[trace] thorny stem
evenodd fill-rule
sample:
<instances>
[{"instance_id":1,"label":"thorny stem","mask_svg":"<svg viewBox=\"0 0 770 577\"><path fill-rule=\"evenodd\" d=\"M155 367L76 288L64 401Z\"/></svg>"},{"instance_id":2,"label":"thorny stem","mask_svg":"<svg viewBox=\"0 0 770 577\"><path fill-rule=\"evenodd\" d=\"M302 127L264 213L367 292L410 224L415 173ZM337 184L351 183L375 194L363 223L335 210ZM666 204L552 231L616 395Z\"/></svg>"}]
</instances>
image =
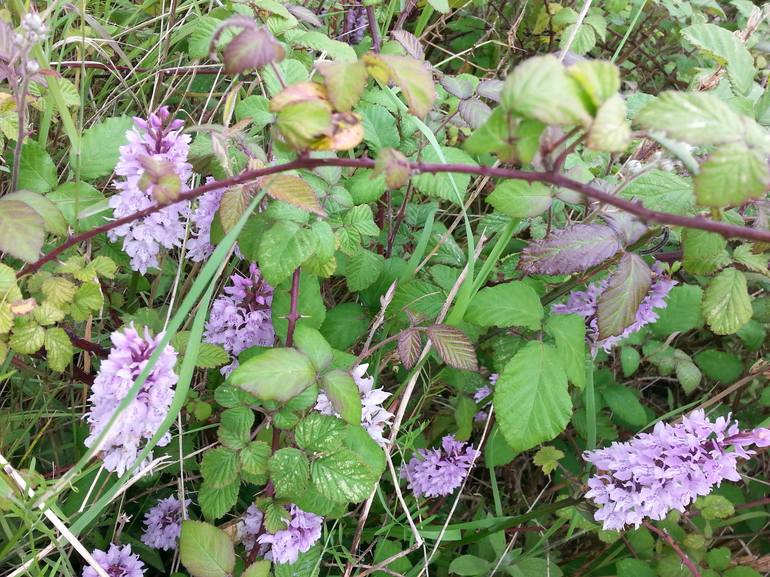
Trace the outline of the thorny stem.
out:
<instances>
[{"instance_id":1,"label":"thorny stem","mask_svg":"<svg viewBox=\"0 0 770 577\"><path fill-rule=\"evenodd\" d=\"M287 329L286 346L290 348L293 344L293 338L296 326L296 324L300 317L298 310L299 287L300 277L300 269L299 267L294 270L290 292L290 310L287 316L288 324Z\"/></svg>"},{"instance_id":2,"label":"thorny stem","mask_svg":"<svg viewBox=\"0 0 770 577\"><path fill-rule=\"evenodd\" d=\"M645 527L663 539L677 554L680 558L682 562L690 571L694 577L701 577L701 574L698 568L677 543L670 534L656 527L651 523L645 520L643 523Z\"/></svg>"},{"instance_id":3,"label":"thorny stem","mask_svg":"<svg viewBox=\"0 0 770 577\"><path fill-rule=\"evenodd\" d=\"M414 162L410 162L410 170L414 173L458 173L545 183L570 189L602 203L609 204L636 216L641 220L647 222L699 229L719 234L727 238L740 238L760 242L770 242L770 231L749 228L712 220L701 216L691 217L650 210L638 202L622 198L559 174L486 166ZM179 195L174 201L158 204L69 238L50 252L21 270L17 276L33 273L45 264L52 261L69 248L95 236L152 214L170 205L191 200L209 191L248 182L264 176L294 170L324 167L374 168L374 160L367 158L312 158L305 156L286 163L243 172L239 175L219 181L212 181Z\"/></svg>"}]
</instances>

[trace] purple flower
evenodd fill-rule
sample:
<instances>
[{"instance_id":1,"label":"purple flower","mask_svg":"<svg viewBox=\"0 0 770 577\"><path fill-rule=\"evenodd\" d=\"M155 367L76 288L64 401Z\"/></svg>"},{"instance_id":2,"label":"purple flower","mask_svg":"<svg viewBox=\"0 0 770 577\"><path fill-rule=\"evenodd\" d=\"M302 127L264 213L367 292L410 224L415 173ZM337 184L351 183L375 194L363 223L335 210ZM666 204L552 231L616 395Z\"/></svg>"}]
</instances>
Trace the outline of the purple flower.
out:
<instances>
[{"instance_id":1,"label":"purple flower","mask_svg":"<svg viewBox=\"0 0 770 577\"><path fill-rule=\"evenodd\" d=\"M97 549L92 552L94 558L105 572L111 577L144 577L144 564L140 559L138 554L132 554L130 545L119 546L121 545L111 544L108 552ZM91 567L85 567L81 577L98 577L98 573Z\"/></svg>"},{"instance_id":2,"label":"purple flower","mask_svg":"<svg viewBox=\"0 0 770 577\"><path fill-rule=\"evenodd\" d=\"M473 396L473 400L477 403L483 402L482 406L486 406L490 404L490 398L492 394L492 388L496 383L499 377L499 373L492 373L489 377L489 385L485 385L476 390ZM487 420L488 416L488 412L484 410L479 410L474 416L474 422L483 422Z\"/></svg>"},{"instance_id":3,"label":"purple flower","mask_svg":"<svg viewBox=\"0 0 770 577\"><path fill-rule=\"evenodd\" d=\"M177 497L171 495L167 498L160 499L155 506L146 513L144 519L145 529L140 541L150 547L165 550L175 550L181 530L182 516L181 503ZM185 506L189 506L190 500L185 500Z\"/></svg>"},{"instance_id":4,"label":"purple flower","mask_svg":"<svg viewBox=\"0 0 770 577\"><path fill-rule=\"evenodd\" d=\"M119 192L110 198L108 204L114 211L115 218L123 217L157 204L150 189L143 190L140 184L148 161L160 163L169 167L179 178L182 192L187 190L187 183L192 174L192 167L187 161L190 140L190 136L181 134L183 123L179 120L172 120L168 108L164 106L150 116L147 121L135 117L135 128L127 132L128 144L120 148L120 158L114 172L124 179L115 183L115 187ZM118 227L108 232L108 237L113 242L123 237L123 249L131 258L131 267L143 274L150 268L157 267L160 248L170 249L181 246L185 233L185 223L189 210L188 203L176 203L146 217Z\"/></svg>"},{"instance_id":5,"label":"purple flower","mask_svg":"<svg viewBox=\"0 0 770 577\"><path fill-rule=\"evenodd\" d=\"M276 338L271 318L272 310L273 289L262 277L256 264L252 263L249 269L250 273L249 277L244 277L237 273L231 277L231 285L224 289L225 294L218 297L212 305L209 318L205 327L204 340L209 343L221 345L229 353L234 356L252 346L272 346ZM229 372L234 366L225 367L222 372Z\"/></svg>"},{"instance_id":6,"label":"purple flower","mask_svg":"<svg viewBox=\"0 0 770 577\"><path fill-rule=\"evenodd\" d=\"M382 388L373 389L374 381L373 377L365 377L368 364L362 364L353 368L351 372L361 394L362 408L362 416L361 425L380 446L384 446L388 443L384 436L384 428L391 425L394 415L382 406L392 393L385 392ZM322 391L318 396L315 409L326 415L340 416L335 410L326 394Z\"/></svg>"},{"instance_id":7,"label":"purple flower","mask_svg":"<svg viewBox=\"0 0 770 577\"><path fill-rule=\"evenodd\" d=\"M251 504L247 509L241 520L236 526L237 539L244 545L247 553L250 553L252 549L257 543L257 538L260 534L262 530L264 514L255 504ZM260 553L263 557L269 549L269 546L260 546Z\"/></svg>"},{"instance_id":8,"label":"purple flower","mask_svg":"<svg viewBox=\"0 0 770 577\"><path fill-rule=\"evenodd\" d=\"M651 433L641 433L627 442L615 442L609 447L584 453L583 457L600 471L588 481L589 490L585 495L600 507L595 514L595 520L603 522L604 530L622 530L627 524L639 527L644 518L663 520L671 509L681 511L699 496L707 495L724 480L740 481L737 466L739 459L748 459L755 452L744 449L750 445L765 446L770 445L770 431L763 429L741 432L736 422L730 422L730 417L719 417L713 422L706 418L703 410L696 410L673 426L658 421Z\"/></svg>"},{"instance_id":9,"label":"purple flower","mask_svg":"<svg viewBox=\"0 0 770 577\"><path fill-rule=\"evenodd\" d=\"M305 512L293 504L289 506L290 516L286 528L273 534L266 533L258 537L257 542L261 544L270 544L270 551L264 556L277 564L291 564L296 562L300 553L307 552L320 539L323 518L317 515Z\"/></svg>"},{"instance_id":10,"label":"purple flower","mask_svg":"<svg viewBox=\"0 0 770 577\"><path fill-rule=\"evenodd\" d=\"M661 309L667 306L666 298L673 287L678 283L662 273L659 264L655 263L652 268L653 278L650 289L637 309L635 321L623 330L621 334L601 339L599 333L597 314L598 300L608 286L608 279L588 285L585 291L575 291L571 292L566 303L554 305L552 311L558 314L576 314L585 318L587 327L587 339L594 354L601 348L608 352L622 340L637 332L647 325L654 322L659 318L654 309Z\"/></svg>"},{"instance_id":11,"label":"purple flower","mask_svg":"<svg viewBox=\"0 0 770 577\"><path fill-rule=\"evenodd\" d=\"M454 435L447 435L442 440L442 449L417 449L417 456L413 457L401 470L401 477L407 479L408 485L416 497L422 496L431 498L450 494L461 485L468 473L474 460L481 454L466 443L455 440Z\"/></svg>"},{"instance_id":12,"label":"purple flower","mask_svg":"<svg viewBox=\"0 0 770 577\"><path fill-rule=\"evenodd\" d=\"M174 370L177 354L171 346L166 346L134 400L119 416L100 447L101 455L106 469L122 475L134 462L143 444L154 436L166 416L172 400L178 377ZM90 408L86 418L90 427L90 434L85 443L89 448L102 431L148 361L161 339L162 333L153 338L146 327L142 337L131 324L111 335L113 346L107 358L102 363L94 382L89 400ZM158 446L165 446L170 440L170 434L166 433L158 442Z\"/></svg>"},{"instance_id":13,"label":"purple flower","mask_svg":"<svg viewBox=\"0 0 770 577\"><path fill-rule=\"evenodd\" d=\"M212 254L214 247L210 241L210 232L212 222L219 208L225 189L219 188L205 193L199 197L197 208L192 212L191 219L194 228L192 237L186 243L188 258L194 262L201 262L205 260ZM213 178L210 177L206 179L206 184L213 182Z\"/></svg>"}]
</instances>

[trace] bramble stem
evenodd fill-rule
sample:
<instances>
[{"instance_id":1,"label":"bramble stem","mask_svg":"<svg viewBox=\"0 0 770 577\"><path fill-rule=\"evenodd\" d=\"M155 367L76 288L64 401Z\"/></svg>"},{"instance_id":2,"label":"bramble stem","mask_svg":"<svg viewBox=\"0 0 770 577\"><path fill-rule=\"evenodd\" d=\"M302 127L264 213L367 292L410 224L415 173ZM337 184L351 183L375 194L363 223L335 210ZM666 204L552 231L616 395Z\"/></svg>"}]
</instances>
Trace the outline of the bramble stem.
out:
<instances>
[{"instance_id":1,"label":"bramble stem","mask_svg":"<svg viewBox=\"0 0 770 577\"><path fill-rule=\"evenodd\" d=\"M687 555L669 533L656 527L651 523L645 520L643 523L645 527L660 537L675 551L680 558L682 562L690 571L694 577L701 577L701 574L698 568L695 564Z\"/></svg>"},{"instance_id":2,"label":"bramble stem","mask_svg":"<svg viewBox=\"0 0 770 577\"><path fill-rule=\"evenodd\" d=\"M753 241L770 243L770 231L734 225L701 217L689 217L650 210L640 203L622 198L559 174L486 166L415 162L409 162L412 173L455 173L477 175L493 178L516 179L531 182L541 182L570 189L602 203L614 206L636 216L641 220L647 222L705 230L730 238L740 238ZM374 168L375 160L367 158L312 158L305 156L286 163L243 172L236 176L218 181L213 181L181 194L173 201L152 206L69 238L50 252L20 271L17 276L33 273L48 262L53 260L69 248L95 236L152 214L170 205L191 200L209 191L245 183L267 175L302 169L310 170L321 167Z\"/></svg>"}]
</instances>

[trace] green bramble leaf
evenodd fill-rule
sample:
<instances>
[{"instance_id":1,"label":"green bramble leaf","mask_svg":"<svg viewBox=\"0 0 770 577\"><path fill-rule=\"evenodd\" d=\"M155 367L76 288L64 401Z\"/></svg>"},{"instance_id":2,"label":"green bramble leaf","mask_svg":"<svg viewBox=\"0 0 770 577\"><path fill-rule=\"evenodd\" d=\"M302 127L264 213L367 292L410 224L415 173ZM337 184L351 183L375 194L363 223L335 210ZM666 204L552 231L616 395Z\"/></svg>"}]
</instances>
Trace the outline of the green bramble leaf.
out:
<instances>
[{"instance_id":1,"label":"green bramble leaf","mask_svg":"<svg viewBox=\"0 0 770 577\"><path fill-rule=\"evenodd\" d=\"M46 231L60 236L67 236L67 222L58 207L47 197L40 194L24 190L19 190L2 196L4 200L13 200L22 202L26 204L36 212L42 219Z\"/></svg>"},{"instance_id":2,"label":"green bramble leaf","mask_svg":"<svg viewBox=\"0 0 770 577\"><path fill-rule=\"evenodd\" d=\"M46 150L35 140L29 140L22 146L17 187L20 189L45 194L57 186L58 178L55 164Z\"/></svg>"},{"instance_id":3,"label":"green bramble leaf","mask_svg":"<svg viewBox=\"0 0 770 577\"><path fill-rule=\"evenodd\" d=\"M362 409L360 392L352 376L348 372L338 369L334 369L323 375L321 379L322 385L326 394L335 410L342 418L345 421L352 424L359 424L361 421L361 413Z\"/></svg>"},{"instance_id":4,"label":"green bramble leaf","mask_svg":"<svg viewBox=\"0 0 770 577\"><path fill-rule=\"evenodd\" d=\"M537 294L532 287L520 280L481 289L471 301L465 316L465 320L474 324L484 327L492 326L506 328L511 326L524 327L533 330L539 330L544 314L544 310Z\"/></svg>"},{"instance_id":5,"label":"green bramble leaf","mask_svg":"<svg viewBox=\"0 0 770 577\"><path fill-rule=\"evenodd\" d=\"M357 292L365 289L372 285L379 277L384 267L385 259L382 255L373 252L363 248L359 248L347 261L344 268L348 289L352 292Z\"/></svg>"},{"instance_id":6,"label":"green bramble leaf","mask_svg":"<svg viewBox=\"0 0 770 577\"><path fill-rule=\"evenodd\" d=\"M550 317L547 321L545 327L546 332L554 338L557 351L561 359L566 374L570 382L579 389L584 389L586 378L586 367L585 322L582 317L572 314L558 314Z\"/></svg>"},{"instance_id":7,"label":"green bramble leaf","mask_svg":"<svg viewBox=\"0 0 770 577\"><path fill-rule=\"evenodd\" d=\"M46 357L49 366L53 371L60 372L64 371L71 362L73 353L73 347L69 337L63 329L56 327L45 330L44 344L46 352Z\"/></svg>"},{"instance_id":8,"label":"green bramble leaf","mask_svg":"<svg viewBox=\"0 0 770 577\"><path fill-rule=\"evenodd\" d=\"M193 577L224 577L231 574L235 566L235 556L233 543L225 532L211 525L199 521L183 520L179 541L180 560Z\"/></svg>"},{"instance_id":9,"label":"green bramble leaf","mask_svg":"<svg viewBox=\"0 0 770 577\"><path fill-rule=\"evenodd\" d=\"M270 475L277 497L291 497L302 492L309 483L309 461L303 452L294 448L284 448L275 452L269 460L268 465Z\"/></svg>"},{"instance_id":10,"label":"green bramble leaf","mask_svg":"<svg viewBox=\"0 0 770 577\"><path fill-rule=\"evenodd\" d=\"M685 270L692 274L712 274L730 263L730 257L726 249L727 245L727 240L719 234L701 230L688 228L683 231L683 261Z\"/></svg>"},{"instance_id":11,"label":"green bramble leaf","mask_svg":"<svg viewBox=\"0 0 770 577\"><path fill-rule=\"evenodd\" d=\"M27 321L21 325L18 320L10 337L9 342L11 349L18 353L30 355L38 351L44 345L45 339L45 329L36 323Z\"/></svg>"},{"instance_id":12,"label":"green bramble leaf","mask_svg":"<svg viewBox=\"0 0 770 577\"><path fill-rule=\"evenodd\" d=\"M550 345L532 340L519 350L508 363L498 379L495 389L493 401L501 433L509 445L516 451L523 451L554 438L566 428L572 414L572 404L568 391L567 376L564 371L558 351Z\"/></svg>"},{"instance_id":13,"label":"green bramble leaf","mask_svg":"<svg viewBox=\"0 0 770 577\"><path fill-rule=\"evenodd\" d=\"M707 287L704 295L702 308L704 317L710 329L718 335L726 335L735 333L752 318L752 307L745 275L734 268L727 268L717 275Z\"/></svg>"},{"instance_id":14,"label":"green bramble leaf","mask_svg":"<svg viewBox=\"0 0 770 577\"><path fill-rule=\"evenodd\" d=\"M736 510L732 502L724 496L712 494L697 499L694 504L696 508L700 510L703 517L708 520L725 519L733 515Z\"/></svg>"},{"instance_id":15,"label":"green bramble leaf","mask_svg":"<svg viewBox=\"0 0 770 577\"><path fill-rule=\"evenodd\" d=\"M85 180L91 181L111 174L116 166L120 153L119 148L127 143L126 133L135 125L131 117L125 116L108 118L101 122L91 126L83 132L81 143L80 177Z\"/></svg>"},{"instance_id":16,"label":"green bramble leaf","mask_svg":"<svg viewBox=\"0 0 770 577\"><path fill-rule=\"evenodd\" d=\"M742 143L731 143L716 149L700 167L700 171L695 177L695 193L698 204L712 207L737 206L752 198L761 198L770 184L770 174L766 157Z\"/></svg>"},{"instance_id":17,"label":"green bramble leaf","mask_svg":"<svg viewBox=\"0 0 770 577\"><path fill-rule=\"evenodd\" d=\"M225 487L238 480L239 466L238 454L236 451L222 447L217 447L206 451L201 462L201 472L208 486L215 489Z\"/></svg>"},{"instance_id":18,"label":"green bramble leaf","mask_svg":"<svg viewBox=\"0 0 770 577\"><path fill-rule=\"evenodd\" d=\"M264 525L267 532L275 533L286 528L290 519L289 513L284 506L273 501L269 501L264 508Z\"/></svg>"},{"instance_id":19,"label":"green bramble leaf","mask_svg":"<svg viewBox=\"0 0 770 577\"><path fill-rule=\"evenodd\" d=\"M232 449L239 449L245 446L249 441L251 434L251 429L254 423L255 419L253 412L250 408L242 406L237 406L223 411L220 417L220 426L218 432L218 436L223 445Z\"/></svg>"},{"instance_id":20,"label":"green bramble leaf","mask_svg":"<svg viewBox=\"0 0 770 577\"><path fill-rule=\"evenodd\" d=\"M341 503L362 501L368 497L376 480L368 466L356 453L348 449L344 448L332 454L323 456L315 460L311 465L311 473L313 485L320 494L333 501Z\"/></svg>"},{"instance_id":21,"label":"green bramble leaf","mask_svg":"<svg viewBox=\"0 0 770 577\"><path fill-rule=\"evenodd\" d=\"M317 412L312 412L300 421L295 429L295 437L298 446L306 451L317 452L322 452L332 450L338 448L345 434L346 427L344 422L338 418L327 415L323 415Z\"/></svg>"},{"instance_id":22,"label":"green bramble leaf","mask_svg":"<svg viewBox=\"0 0 770 577\"><path fill-rule=\"evenodd\" d=\"M410 57L390 54L378 54L370 53L363 56L363 61L370 75L383 84L392 82L400 88L405 97L411 113L420 118L424 118L431 109L436 96L435 87L431 72L424 66L423 62Z\"/></svg>"},{"instance_id":23,"label":"green bramble leaf","mask_svg":"<svg viewBox=\"0 0 770 577\"><path fill-rule=\"evenodd\" d=\"M213 487L210 483L205 480L201 483L198 495L198 502L205 518L214 520L222 517L227 513L235 506L241 484L238 478L230 484L223 487Z\"/></svg>"},{"instance_id":24,"label":"green bramble leaf","mask_svg":"<svg viewBox=\"0 0 770 577\"><path fill-rule=\"evenodd\" d=\"M290 277L294 270L306 260L312 256L316 249L315 236L311 230L289 221L277 221L262 237L257 252L262 275L274 288L284 280Z\"/></svg>"},{"instance_id":25,"label":"green bramble leaf","mask_svg":"<svg viewBox=\"0 0 770 577\"><path fill-rule=\"evenodd\" d=\"M747 95L752 86L755 73L754 62L750 52L742 42L728 30L714 24L702 23L685 27L681 32L682 36L695 46L717 61L719 65L726 66L729 78L736 90L743 95Z\"/></svg>"},{"instance_id":26,"label":"green bramble leaf","mask_svg":"<svg viewBox=\"0 0 770 577\"><path fill-rule=\"evenodd\" d=\"M314 382L316 378L316 371L311 361L307 356L293 348L272 348L261 352L258 356L252 357L242 363L231 373L229 383L252 394L262 400L268 400L286 402L300 393Z\"/></svg>"},{"instance_id":27,"label":"green bramble leaf","mask_svg":"<svg viewBox=\"0 0 770 577\"><path fill-rule=\"evenodd\" d=\"M257 485L261 485L267 482L268 467L268 463L271 452L270 446L266 443L261 441L252 441L245 446L239 453L241 472L244 479Z\"/></svg>"},{"instance_id":28,"label":"green bramble leaf","mask_svg":"<svg viewBox=\"0 0 770 577\"><path fill-rule=\"evenodd\" d=\"M0 197L0 251L7 253L26 262L34 262L40 254L45 238L44 220L34 209L25 202Z\"/></svg>"},{"instance_id":29,"label":"green bramble leaf","mask_svg":"<svg viewBox=\"0 0 770 577\"><path fill-rule=\"evenodd\" d=\"M87 319L89 315L99 310L104 303L104 297L98 283L89 282L81 285L76 291L70 307L70 315L77 321L82 321Z\"/></svg>"},{"instance_id":30,"label":"green bramble leaf","mask_svg":"<svg viewBox=\"0 0 770 577\"><path fill-rule=\"evenodd\" d=\"M588 147L597 150L609 152L622 152L630 145L631 131L626 115L626 108L624 100L620 95L616 94L604 102L597 112L588 132L587 143Z\"/></svg>"},{"instance_id":31,"label":"green bramble leaf","mask_svg":"<svg viewBox=\"0 0 770 577\"><path fill-rule=\"evenodd\" d=\"M322 62L317 65L318 70L323 77L331 102L336 110L344 112L351 111L358 102L368 81L368 75L365 64L360 61L352 62L338 61L336 62Z\"/></svg>"},{"instance_id":32,"label":"green bramble leaf","mask_svg":"<svg viewBox=\"0 0 770 577\"><path fill-rule=\"evenodd\" d=\"M499 184L491 194L486 197L486 202L490 204L501 213L514 218L525 218L539 215L546 211L552 204L552 196L549 187L539 182L530 183L520 180L506 180Z\"/></svg>"}]
</instances>

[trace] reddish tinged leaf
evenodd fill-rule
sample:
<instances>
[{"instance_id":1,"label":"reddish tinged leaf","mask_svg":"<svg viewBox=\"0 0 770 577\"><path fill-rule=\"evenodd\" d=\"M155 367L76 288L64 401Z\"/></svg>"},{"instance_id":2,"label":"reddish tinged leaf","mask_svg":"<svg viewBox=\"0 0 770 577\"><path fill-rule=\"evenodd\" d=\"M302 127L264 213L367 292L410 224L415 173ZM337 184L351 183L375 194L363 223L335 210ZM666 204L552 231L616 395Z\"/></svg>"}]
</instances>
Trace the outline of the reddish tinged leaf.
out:
<instances>
[{"instance_id":1,"label":"reddish tinged leaf","mask_svg":"<svg viewBox=\"0 0 770 577\"><path fill-rule=\"evenodd\" d=\"M326 215L312 187L305 181L299 177L287 174L278 174L265 180L262 184L267 194L273 198L293 205L323 217Z\"/></svg>"},{"instance_id":2,"label":"reddish tinged leaf","mask_svg":"<svg viewBox=\"0 0 770 577\"><path fill-rule=\"evenodd\" d=\"M306 22L317 27L322 27L323 23L313 11L303 6L294 5L290 4L286 4L285 7L291 14L299 20Z\"/></svg>"},{"instance_id":3,"label":"reddish tinged leaf","mask_svg":"<svg viewBox=\"0 0 770 577\"><path fill-rule=\"evenodd\" d=\"M470 80L466 78L444 75L439 81L442 87L450 94L462 100L468 99L473 95L474 87Z\"/></svg>"},{"instance_id":4,"label":"reddish tinged leaf","mask_svg":"<svg viewBox=\"0 0 770 577\"><path fill-rule=\"evenodd\" d=\"M495 102L499 102L501 97L501 93L504 85L503 81L496 79L490 79L488 80L484 80L480 82L476 92L479 96L490 99Z\"/></svg>"},{"instance_id":5,"label":"reddish tinged leaf","mask_svg":"<svg viewBox=\"0 0 770 577\"><path fill-rule=\"evenodd\" d=\"M473 344L463 332L457 328L441 324L431 326L427 330L428 334L438 354L445 363L451 367L463 370L478 371L478 362Z\"/></svg>"},{"instance_id":6,"label":"reddish tinged leaf","mask_svg":"<svg viewBox=\"0 0 770 577\"><path fill-rule=\"evenodd\" d=\"M413 368L417 362L420 354L421 340L419 332L413 329L408 329L399 334L397 343L399 356L403 365L408 369Z\"/></svg>"},{"instance_id":7,"label":"reddish tinged leaf","mask_svg":"<svg viewBox=\"0 0 770 577\"><path fill-rule=\"evenodd\" d=\"M375 162L375 166L372 177L384 172L386 184L392 189L397 189L403 186L409 181L410 173L410 166L409 162L401 152L395 149L389 148L385 148L380 151Z\"/></svg>"},{"instance_id":8,"label":"reddish tinged leaf","mask_svg":"<svg viewBox=\"0 0 770 577\"><path fill-rule=\"evenodd\" d=\"M533 274L568 274L584 271L605 261L613 256L623 247L621 240L614 230L608 226L595 224L588 225L578 224L557 231L545 239L533 242L522 251L519 267L522 271Z\"/></svg>"},{"instance_id":9,"label":"reddish tinged leaf","mask_svg":"<svg viewBox=\"0 0 770 577\"><path fill-rule=\"evenodd\" d=\"M390 32L391 37L399 43L411 57L420 60L424 60L425 58L424 50L418 38L406 30L399 29Z\"/></svg>"},{"instance_id":10,"label":"reddish tinged leaf","mask_svg":"<svg viewBox=\"0 0 770 577\"><path fill-rule=\"evenodd\" d=\"M473 98L465 100L461 100L458 106L458 111L462 119L466 121L472 129L476 129L480 127L488 120L492 113L492 109L487 104L476 98Z\"/></svg>"},{"instance_id":11,"label":"reddish tinged leaf","mask_svg":"<svg viewBox=\"0 0 770 577\"><path fill-rule=\"evenodd\" d=\"M248 70L260 68L270 63L277 63L283 60L285 56L285 52L281 44L277 41L266 27L245 29L232 39L228 44L223 53L226 74L239 74Z\"/></svg>"},{"instance_id":12,"label":"reddish tinged leaf","mask_svg":"<svg viewBox=\"0 0 770 577\"><path fill-rule=\"evenodd\" d=\"M300 83L289 85L271 99L269 107L270 112L278 112L287 106L293 104L307 101L320 100L327 100L327 93L326 89L323 85L312 82L300 82Z\"/></svg>"},{"instance_id":13,"label":"reddish tinged leaf","mask_svg":"<svg viewBox=\"0 0 770 577\"><path fill-rule=\"evenodd\" d=\"M635 322L638 308L649 291L651 284L651 270L642 258L632 253L628 253L623 256L615 273L610 277L608 286L598 299L597 308L597 315L600 337L602 339L622 334L625 329Z\"/></svg>"}]
</instances>

